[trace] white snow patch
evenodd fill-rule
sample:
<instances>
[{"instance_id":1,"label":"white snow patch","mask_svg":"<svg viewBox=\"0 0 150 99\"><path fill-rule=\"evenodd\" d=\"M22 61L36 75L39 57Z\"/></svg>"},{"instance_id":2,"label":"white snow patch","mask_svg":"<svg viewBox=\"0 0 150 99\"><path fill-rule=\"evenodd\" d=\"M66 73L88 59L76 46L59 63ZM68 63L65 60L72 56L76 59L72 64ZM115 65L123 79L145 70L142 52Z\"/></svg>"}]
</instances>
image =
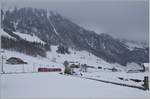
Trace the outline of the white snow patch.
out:
<instances>
[{"instance_id":1,"label":"white snow patch","mask_svg":"<svg viewBox=\"0 0 150 99\"><path fill-rule=\"evenodd\" d=\"M59 34L56 29L52 22L49 23L51 24L56 35L60 35Z\"/></svg>"},{"instance_id":2,"label":"white snow patch","mask_svg":"<svg viewBox=\"0 0 150 99\"><path fill-rule=\"evenodd\" d=\"M2 29L0 29L0 36L2 36L10 38L15 39L15 38L11 36Z\"/></svg>"},{"instance_id":3,"label":"white snow patch","mask_svg":"<svg viewBox=\"0 0 150 99\"><path fill-rule=\"evenodd\" d=\"M128 42L124 43L128 46L128 49L132 51L133 50L136 48L142 48L144 47L139 44Z\"/></svg>"},{"instance_id":4,"label":"white snow patch","mask_svg":"<svg viewBox=\"0 0 150 99\"><path fill-rule=\"evenodd\" d=\"M48 20L51 15L50 12L47 12L47 18Z\"/></svg>"},{"instance_id":5,"label":"white snow patch","mask_svg":"<svg viewBox=\"0 0 150 99\"><path fill-rule=\"evenodd\" d=\"M135 63L128 63L126 67L127 70L138 70L143 69L143 67Z\"/></svg>"},{"instance_id":6,"label":"white snow patch","mask_svg":"<svg viewBox=\"0 0 150 99\"><path fill-rule=\"evenodd\" d=\"M35 42L45 44L45 42L40 39L36 36L34 35L32 36L28 34L17 32L12 32L14 33L23 39L28 41L31 42Z\"/></svg>"}]
</instances>

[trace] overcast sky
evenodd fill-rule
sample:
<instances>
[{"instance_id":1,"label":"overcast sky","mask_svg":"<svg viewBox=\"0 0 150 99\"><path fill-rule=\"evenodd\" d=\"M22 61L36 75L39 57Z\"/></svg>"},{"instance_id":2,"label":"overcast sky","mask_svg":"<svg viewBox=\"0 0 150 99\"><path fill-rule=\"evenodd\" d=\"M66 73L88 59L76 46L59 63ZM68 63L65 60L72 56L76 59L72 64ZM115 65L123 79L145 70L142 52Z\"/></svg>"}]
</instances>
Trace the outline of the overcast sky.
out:
<instances>
[{"instance_id":1,"label":"overcast sky","mask_svg":"<svg viewBox=\"0 0 150 99\"><path fill-rule=\"evenodd\" d=\"M124 38L132 40L144 40L148 41L149 34L148 29L149 28L148 23L148 0L3 0L2 6L14 6L23 7L27 6L29 7L40 8L49 9L53 11L55 11L68 18L74 22L86 28L94 31L97 33L106 33L110 34L115 37Z\"/></svg>"}]
</instances>

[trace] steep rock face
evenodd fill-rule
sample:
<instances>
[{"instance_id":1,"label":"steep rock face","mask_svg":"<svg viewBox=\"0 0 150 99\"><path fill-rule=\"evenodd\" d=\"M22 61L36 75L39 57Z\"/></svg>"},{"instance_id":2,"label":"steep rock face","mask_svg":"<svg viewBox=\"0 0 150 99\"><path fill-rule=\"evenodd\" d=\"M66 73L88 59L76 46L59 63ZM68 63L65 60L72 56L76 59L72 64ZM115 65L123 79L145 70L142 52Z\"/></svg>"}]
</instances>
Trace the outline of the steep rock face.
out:
<instances>
[{"instance_id":1,"label":"steep rock face","mask_svg":"<svg viewBox=\"0 0 150 99\"><path fill-rule=\"evenodd\" d=\"M18 9L16 8L12 11L1 11L2 24L2 28L5 29L12 31L16 31L32 35L34 34L49 45L64 45L77 50L86 50L92 53L97 56L102 58L107 61L115 63L116 62L120 64L125 65L129 62L135 62L137 63L148 62L149 57L148 56L148 50L144 49L134 50L130 51L123 42L120 41L114 38L107 34L102 33L101 35L97 34L93 31L87 30L80 26L65 18L59 14L51 11L47 11L42 9L24 8L22 8Z\"/></svg>"}]
</instances>

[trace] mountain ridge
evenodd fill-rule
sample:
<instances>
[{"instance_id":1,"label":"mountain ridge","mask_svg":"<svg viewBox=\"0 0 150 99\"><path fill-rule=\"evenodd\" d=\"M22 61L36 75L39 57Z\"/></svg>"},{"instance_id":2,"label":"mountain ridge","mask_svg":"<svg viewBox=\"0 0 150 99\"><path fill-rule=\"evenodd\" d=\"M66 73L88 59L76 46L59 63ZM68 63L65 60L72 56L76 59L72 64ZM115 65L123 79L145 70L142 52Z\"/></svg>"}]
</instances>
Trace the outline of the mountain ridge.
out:
<instances>
[{"instance_id":1,"label":"mountain ridge","mask_svg":"<svg viewBox=\"0 0 150 99\"><path fill-rule=\"evenodd\" d=\"M109 35L104 33L100 34L98 34L93 31L88 30L76 24L60 15L60 14L49 11L43 9L23 8L16 8L12 11L10 13L8 9L5 13L1 9L2 27L4 29L9 30L13 32L19 32L37 36L38 37L49 45L62 45L78 50L85 50L109 62L115 63L115 62L125 66L128 62L134 62L139 63L148 62L149 57L148 54L149 53L148 49L139 48L139 49L135 51L135 50L130 51L123 42L121 42L118 40ZM138 55L138 59L137 57L136 55Z\"/></svg>"}]
</instances>

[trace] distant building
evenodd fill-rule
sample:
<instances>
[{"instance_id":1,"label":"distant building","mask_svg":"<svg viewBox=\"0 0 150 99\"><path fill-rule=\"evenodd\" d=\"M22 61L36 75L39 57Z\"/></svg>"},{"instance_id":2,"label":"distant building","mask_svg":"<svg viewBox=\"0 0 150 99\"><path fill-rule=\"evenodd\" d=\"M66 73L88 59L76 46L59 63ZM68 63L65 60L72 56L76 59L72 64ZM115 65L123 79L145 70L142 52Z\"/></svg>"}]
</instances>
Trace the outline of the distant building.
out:
<instances>
[{"instance_id":1,"label":"distant building","mask_svg":"<svg viewBox=\"0 0 150 99\"><path fill-rule=\"evenodd\" d=\"M112 69L112 72L117 72L118 71L114 66Z\"/></svg>"},{"instance_id":2,"label":"distant building","mask_svg":"<svg viewBox=\"0 0 150 99\"><path fill-rule=\"evenodd\" d=\"M6 60L6 64L14 64L12 65L19 64L27 64L27 62L25 62L21 59L16 57L12 57Z\"/></svg>"},{"instance_id":3,"label":"distant building","mask_svg":"<svg viewBox=\"0 0 150 99\"><path fill-rule=\"evenodd\" d=\"M150 64L148 63L143 63L141 64L143 67L144 71L149 71L149 68Z\"/></svg>"}]
</instances>

